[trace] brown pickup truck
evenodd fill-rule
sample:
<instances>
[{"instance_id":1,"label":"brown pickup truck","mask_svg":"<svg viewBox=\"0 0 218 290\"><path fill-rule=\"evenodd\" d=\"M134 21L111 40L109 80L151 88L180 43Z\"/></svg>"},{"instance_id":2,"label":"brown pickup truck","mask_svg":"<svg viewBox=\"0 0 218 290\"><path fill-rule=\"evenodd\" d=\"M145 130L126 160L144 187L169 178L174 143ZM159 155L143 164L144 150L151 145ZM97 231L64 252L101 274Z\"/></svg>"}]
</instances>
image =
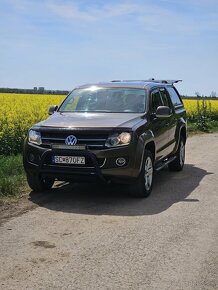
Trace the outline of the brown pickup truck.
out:
<instances>
[{"instance_id":1,"label":"brown pickup truck","mask_svg":"<svg viewBox=\"0 0 218 290\"><path fill-rule=\"evenodd\" d=\"M179 81L153 80L147 81L114 81L110 82L84 85L77 87L70 93L59 107L54 105L49 108L49 118L33 126L29 131L24 147L23 160L29 186L35 191L43 191L51 188L55 180L60 180L72 182L99 181L107 183L114 182L129 184L132 192L135 196L147 197L152 190L154 170L159 170L168 165L170 170L180 171L183 167L185 156L185 145L187 136L186 113L182 100L174 84Z\"/></svg>"}]
</instances>

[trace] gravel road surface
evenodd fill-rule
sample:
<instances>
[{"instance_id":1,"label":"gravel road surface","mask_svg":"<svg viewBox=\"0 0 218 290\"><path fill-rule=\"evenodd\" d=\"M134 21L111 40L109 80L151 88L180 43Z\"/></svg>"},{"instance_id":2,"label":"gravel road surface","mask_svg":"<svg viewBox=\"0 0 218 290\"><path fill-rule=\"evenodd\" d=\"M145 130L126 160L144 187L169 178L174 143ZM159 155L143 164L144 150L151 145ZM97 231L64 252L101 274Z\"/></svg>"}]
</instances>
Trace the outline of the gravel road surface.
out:
<instances>
[{"instance_id":1,"label":"gravel road surface","mask_svg":"<svg viewBox=\"0 0 218 290\"><path fill-rule=\"evenodd\" d=\"M133 198L126 194L126 190L119 187L88 185L78 185L60 184L52 190L42 195L31 193L25 203L17 206L20 211L16 214L16 207L9 217L2 219L0 230L0 289L89 289L156 289L161 290L165 289L180 290L187 289L194 290L209 289L218 289L218 134L205 134L191 137L187 141L186 163L183 172L175 173L170 172L166 169L156 174L154 188L151 196L146 199Z\"/></svg>"}]
</instances>

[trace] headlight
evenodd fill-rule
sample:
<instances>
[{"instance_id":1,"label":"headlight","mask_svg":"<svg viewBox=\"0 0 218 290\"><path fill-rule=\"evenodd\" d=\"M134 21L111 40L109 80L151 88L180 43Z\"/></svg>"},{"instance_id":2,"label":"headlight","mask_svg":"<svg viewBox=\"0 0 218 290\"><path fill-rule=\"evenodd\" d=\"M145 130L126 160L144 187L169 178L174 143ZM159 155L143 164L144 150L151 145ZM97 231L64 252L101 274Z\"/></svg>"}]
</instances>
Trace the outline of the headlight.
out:
<instances>
[{"instance_id":1,"label":"headlight","mask_svg":"<svg viewBox=\"0 0 218 290\"><path fill-rule=\"evenodd\" d=\"M41 133L37 131L33 130L31 130L29 131L28 140L29 142L35 144L40 145L42 144L41 137Z\"/></svg>"},{"instance_id":2,"label":"headlight","mask_svg":"<svg viewBox=\"0 0 218 290\"><path fill-rule=\"evenodd\" d=\"M106 144L104 144L108 147L120 146L124 145L128 145L130 143L131 139L131 133L125 132L120 133L122 134L115 134L111 136L106 140Z\"/></svg>"}]
</instances>

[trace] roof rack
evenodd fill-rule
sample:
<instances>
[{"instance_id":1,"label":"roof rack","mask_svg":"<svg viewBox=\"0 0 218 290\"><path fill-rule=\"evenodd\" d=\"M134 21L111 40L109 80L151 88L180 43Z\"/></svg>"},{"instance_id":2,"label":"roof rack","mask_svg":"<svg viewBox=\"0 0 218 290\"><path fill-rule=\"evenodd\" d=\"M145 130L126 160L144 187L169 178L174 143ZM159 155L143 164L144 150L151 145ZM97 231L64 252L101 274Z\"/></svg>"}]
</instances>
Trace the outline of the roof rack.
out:
<instances>
[{"instance_id":1,"label":"roof rack","mask_svg":"<svg viewBox=\"0 0 218 290\"><path fill-rule=\"evenodd\" d=\"M160 80L150 79L152 80L147 80L144 82L150 82L161 83L172 84L177 83L183 81L179 79L180 80Z\"/></svg>"},{"instance_id":2,"label":"roof rack","mask_svg":"<svg viewBox=\"0 0 218 290\"><path fill-rule=\"evenodd\" d=\"M183 81L181 80L155 80L153 77L152 79L144 80L113 80L110 82L152 82L159 83L172 84L177 83Z\"/></svg>"}]
</instances>

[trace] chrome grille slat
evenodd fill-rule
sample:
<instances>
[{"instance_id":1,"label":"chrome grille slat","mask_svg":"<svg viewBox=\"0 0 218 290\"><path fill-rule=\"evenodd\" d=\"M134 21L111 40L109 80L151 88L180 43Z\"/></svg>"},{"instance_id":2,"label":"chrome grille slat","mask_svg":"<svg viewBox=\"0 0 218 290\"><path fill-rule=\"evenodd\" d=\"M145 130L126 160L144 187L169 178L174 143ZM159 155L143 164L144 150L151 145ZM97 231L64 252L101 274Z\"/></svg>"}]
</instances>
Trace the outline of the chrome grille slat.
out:
<instances>
[{"instance_id":1,"label":"chrome grille slat","mask_svg":"<svg viewBox=\"0 0 218 290\"><path fill-rule=\"evenodd\" d=\"M45 137L40 138L43 140L58 140L65 141L66 138L59 138L47 137L49 138Z\"/></svg>"},{"instance_id":2,"label":"chrome grille slat","mask_svg":"<svg viewBox=\"0 0 218 290\"><path fill-rule=\"evenodd\" d=\"M88 141L89 142L104 142L108 139L96 139L98 138L94 139L82 139L78 138L78 141L84 142Z\"/></svg>"},{"instance_id":3,"label":"chrome grille slat","mask_svg":"<svg viewBox=\"0 0 218 290\"><path fill-rule=\"evenodd\" d=\"M104 147L104 145L98 144L96 145L92 144L88 144L88 147Z\"/></svg>"}]
</instances>

